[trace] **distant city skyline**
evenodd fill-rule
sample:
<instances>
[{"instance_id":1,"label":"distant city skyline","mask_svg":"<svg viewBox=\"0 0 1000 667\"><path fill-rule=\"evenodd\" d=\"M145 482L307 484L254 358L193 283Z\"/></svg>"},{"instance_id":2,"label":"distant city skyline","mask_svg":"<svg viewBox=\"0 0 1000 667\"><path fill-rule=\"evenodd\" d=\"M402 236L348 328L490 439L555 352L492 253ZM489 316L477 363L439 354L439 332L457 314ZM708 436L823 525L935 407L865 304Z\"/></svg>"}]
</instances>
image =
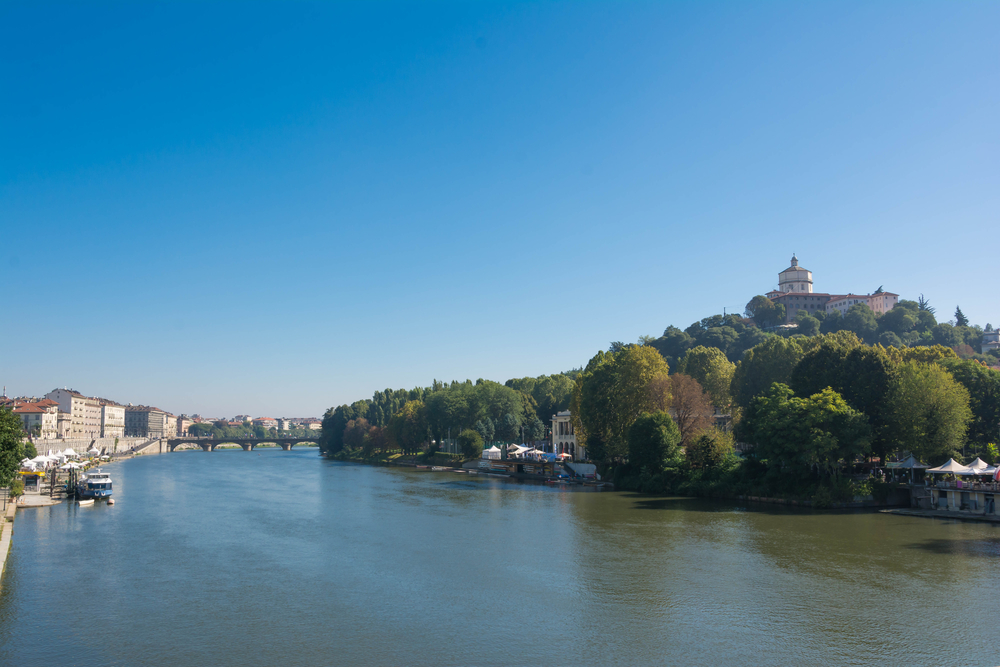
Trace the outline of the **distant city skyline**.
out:
<instances>
[{"instance_id":1,"label":"distant city skyline","mask_svg":"<svg viewBox=\"0 0 1000 667\"><path fill-rule=\"evenodd\" d=\"M845 4L390 3L91 5L6 4L0 11L4 132L0 149L0 260L10 297L5 309L0 377L9 394L43 395L57 387L187 414L309 417L383 389L428 386L432 381L533 376L577 368L615 339L629 342L721 312L740 312L752 297L772 289L793 253L816 275L816 290L890 291L912 300L923 294L946 322L959 305L974 325L1000 324L994 241L1000 207L998 41L999 4Z\"/></svg>"}]
</instances>

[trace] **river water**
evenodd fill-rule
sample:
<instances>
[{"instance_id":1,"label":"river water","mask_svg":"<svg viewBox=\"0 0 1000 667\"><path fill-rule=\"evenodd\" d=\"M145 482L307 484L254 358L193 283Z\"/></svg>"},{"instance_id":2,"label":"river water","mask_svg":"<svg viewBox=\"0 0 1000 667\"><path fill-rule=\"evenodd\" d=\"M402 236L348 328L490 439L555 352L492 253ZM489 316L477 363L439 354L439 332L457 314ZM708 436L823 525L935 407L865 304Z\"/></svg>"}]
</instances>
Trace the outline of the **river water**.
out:
<instances>
[{"instance_id":1,"label":"river water","mask_svg":"<svg viewBox=\"0 0 1000 667\"><path fill-rule=\"evenodd\" d=\"M564 489L447 473L371 467L323 461L314 449L262 451L183 452L141 457L108 466L115 480L117 503L19 510L0 597L0 664L231 666L260 665L805 665L1000 665L999 527L874 514L834 514L753 509L725 503Z\"/></svg>"}]
</instances>

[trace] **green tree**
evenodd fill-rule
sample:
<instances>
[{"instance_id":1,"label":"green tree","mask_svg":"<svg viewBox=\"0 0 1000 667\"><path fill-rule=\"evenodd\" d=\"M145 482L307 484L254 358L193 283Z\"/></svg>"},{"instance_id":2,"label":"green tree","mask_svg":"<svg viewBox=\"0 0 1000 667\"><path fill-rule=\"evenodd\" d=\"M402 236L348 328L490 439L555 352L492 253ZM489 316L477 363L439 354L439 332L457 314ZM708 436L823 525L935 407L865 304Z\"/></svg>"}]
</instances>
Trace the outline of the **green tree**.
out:
<instances>
[{"instance_id":1,"label":"green tree","mask_svg":"<svg viewBox=\"0 0 1000 667\"><path fill-rule=\"evenodd\" d=\"M489 442L494 439L495 429L494 422L487 416L485 416L481 419L476 421L474 428L481 436L485 442Z\"/></svg>"},{"instance_id":2,"label":"green tree","mask_svg":"<svg viewBox=\"0 0 1000 667\"><path fill-rule=\"evenodd\" d=\"M798 339L789 339L775 336L744 353L742 360L737 364L731 384L731 393L734 404L742 408L747 408L754 397L763 395L770 390L771 385L777 382L786 384L790 381L793 370L805 353Z\"/></svg>"},{"instance_id":3,"label":"green tree","mask_svg":"<svg viewBox=\"0 0 1000 667\"><path fill-rule=\"evenodd\" d=\"M770 466L804 477L813 471L826 476L837 475L843 465L867 453L870 445L870 430L865 416L853 408L836 392L829 388L806 398L797 397L788 386L776 382L767 394L753 399L739 428L741 439L753 446L753 455Z\"/></svg>"},{"instance_id":4,"label":"green tree","mask_svg":"<svg viewBox=\"0 0 1000 667\"><path fill-rule=\"evenodd\" d=\"M337 453L343 449L343 434L348 422L356 417L352 407L348 405L343 405L327 410L322 421L319 445L321 453L328 455ZM200 435L197 429L202 425L196 424L189 427L189 432Z\"/></svg>"},{"instance_id":5,"label":"green tree","mask_svg":"<svg viewBox=\"0 0 1000 667\"><path fill-rule=\"evenodd\" d=\"M677 371L695 379L699 384L711 397L713 404L723 412L728 412L732 401L730 390L736 367L719 349L699 346L688 351L680 365Z\"/></svg>"},{"instance_id":6,"label":"green tree","mask_svg":"<svg viewBox=\"0 0 1000 667\"><path fill-rule=\"evenodd\" d=\"M943 359L937 363L943 367L968 391L970 398L969 406L972 416L967 435L968 442L982 448L991 442L998 442L1000 438L1000 373L988 368L973 360L952 359Z\"/></svg>"},{"instance_id":7,"label":"green tree","mask_svg":"<svg viewBox=\"0 0 1000 667\"><path fill-rule=\"evenodd\" d=\"M934 343L949 348L954 348L963 343L963 340L959 332L951 325L947 323L943 323L935 326L931 330Z\"/></svg>"},{"instance_id":8,"label":"green tree","mask_svg":"<svg viewBox=\"0 0 1000 667\"><path fill-rule=\"evenodd\" d=\"M24 438L23 423L21 418L6 407L0 407L0 486L9 487L14 479L20 467L20 463L24 456L24 448L22 442Z\"/></svg>"},{"instance_id":9,"label":"green tree","mask_svg":"<svg viewBox=\"0 0 1000 667\"><path fill-rule=\"evenodd\" d=\"M467 458L477 458L481 457L484 443L482 438L478 432L472 429L465 429L458 435L458 443L461 453Z\"/></svg>"},{"instance_id":10,"label":"green tree","mask_svg":"<svg viewBox=\"0 0 1000 667\"><path fill-rule=\"evenodd\" d=\"M819 334L821 326L820 320L807 314L806 311L800 311L795 320L798 327L797 333L807 336L814 336Z\"/></svg>"},{"instance_id":11,"label":"green tree","mask_svg":"<svg viewBox=\"0 0 1000 667\"><path fill-rule=\"evenodd\" d=\"M24 449L24 456L21 458L34 458L38 456L37 450L34 444L29 441L23 443Z\"/></svg>"},{"instance_id":12,"label":"green tree","mask_svg":"<svg viewBox=\"0 0 1000 667\"><path fill-rule=\"evenodd\" d=\"M629 462L640 469L644 468L654 474L661 472L669 460L677 458L680 454L681 435L675 423L667 413L662 412L640 414L629 427L627 439Z\"/></svg>"},{"instance_id":13,"label":"green tree","mask_svg":"<svg viewBox=\"0 0 1000 667\"><path fill-rule=\"evenodd\" d=\"M409 400L402 409L391 417L387 429L387 439L390 446L400 449L404 452L411 453L418 451L421 445L427 441L429 430L424 402L419 400Z\"/></svg>"},{"instance_id":14,"label":"green tree","mask_svg":"<svg viewBox=\"0 0 1000 667\"><path fill-rule=\"evenodd\" d=\"M658 350L670 366L675 366L690 348L694 346L694 337L674 326L669 326L664 332L663 336L648 343L648 345Z\"/></svg>"},{"instance_id":15,"label":"green tree","mask_svg":"<svg viewBox=\"0 0 1000 667\"><path fill-rule=\"evenodd\" d=\"M783 304L776 304L765 296L761 295L757 295L747 303L745 310L746 317L753 320L757 327L766 328L776 326L784 322L786 316Z\"/></svg>"},{"instance_id":16,"label":"green tree","mask_svg":"<svg viewBox=\"0 0 1000 667\"><path fill-rule=\"evenodd\" d=\"M701 469L709 469L717 467L728 457L732 455L733 449L732 439L727 434L713 430L702 433L687 447L685 452L688 462L692 468Z\"/></svg>"},{"instance_id":17,"label":"green tree","mask_svg":"<svg viewBox=\"0 0 1000 667\"><path fill-rule=\"evenodd\" d=\"M877 338L878 328L878 324L874 312L865 304L854 304L848 310L843 319L842 328L853 332L864 341L870 344L875 342Z\"/></svg>"},{"instance_id":18,"label":"green tree","mask_svg":"<svg viewBox=\"0 0 1000 667\"><path fill-rule=\"evenodd\" d=\"M545 427L543 422L539 418L535 417L525 422L525 439L528 441L537 441L542 440L545 436Z\"/></svg>"},{"instance_id":19,"label":"green tree","mask_svg":"<svg viewBox=\"0 0 1000 667\"><path fill-rule=\"evenodd\" d=\"M886 433L890 443L898 450L911 452L914 456L942 464L947 457L957 455L962 446L972 415L969 406L969 392L940 365L906 361L899 366L899 375L889 395L886 408Z\"/></svg>"},{"instance_id":20,"label":"green tree","mask_svg":"<svg viewBox=\"0 0 1000 667\"><path fill-rule=\"evenodd\" d=\"M962 311L960 307L956 307L955 316L955 327L965 327L969 326L969 321Z\"/></svg>"},{"instance_id":21,"label":"green tree","mask_svg":"<svg viewBox=\"0 0 1000 667\"><path fill-rule=\"evenodd\" d=\"M627 432L639 414L650 411L652 399L648 387L656 377L669 374L669 367L657 350L649 346L627 345L618 352L599 352L577 379L571 408L578 439L582 437L587 444L588 454L592 459L612 459L623 460L627 455Z\"/></svg>"}]
</instances>

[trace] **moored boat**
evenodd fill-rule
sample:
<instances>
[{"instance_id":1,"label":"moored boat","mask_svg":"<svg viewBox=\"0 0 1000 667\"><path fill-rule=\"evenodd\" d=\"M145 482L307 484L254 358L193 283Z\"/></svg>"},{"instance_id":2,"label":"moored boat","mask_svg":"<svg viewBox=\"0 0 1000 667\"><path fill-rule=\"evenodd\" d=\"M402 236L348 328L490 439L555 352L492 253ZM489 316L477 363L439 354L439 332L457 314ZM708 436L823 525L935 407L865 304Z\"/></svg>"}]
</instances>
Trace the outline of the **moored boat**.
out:
<instances>
[{"instance_id":1,"label":"moored boat","mask_svg":"<svg viewBox=\"0 0 1000 667\"><path fill-rule=\"evenodd\" d=\"M99 468L91 471L83 475L76 484L76 492L77 498L86 499L107 499L111 497L113 492L113 484L109 473L103 472Z\"/></svg>"}]
</instances>

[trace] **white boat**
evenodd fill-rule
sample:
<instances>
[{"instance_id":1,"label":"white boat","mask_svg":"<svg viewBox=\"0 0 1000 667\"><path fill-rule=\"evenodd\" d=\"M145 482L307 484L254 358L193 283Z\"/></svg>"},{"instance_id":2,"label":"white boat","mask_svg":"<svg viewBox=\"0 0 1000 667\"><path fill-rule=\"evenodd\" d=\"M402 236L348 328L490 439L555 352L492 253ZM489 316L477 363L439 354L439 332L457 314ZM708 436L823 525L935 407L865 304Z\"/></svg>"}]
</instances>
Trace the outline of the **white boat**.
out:
<instances>
[{"instance_id":1,"label":"white boat","mask_svg":"<svg viewBox=\"0 0 1000 667\"><path fill-rule=\"evenodd\" d=\"M78 498L97 498L106 499L111 497L113 484L109 473L102 472L98 467L83 475L78 482L76 488L76 494Z\"/></svg>"},{"instance_id":2,"label":"white boat","mask_svg":"<svg viewBox=\"0 0 1000 667\"><path fill-rule=\"evenodd\" d=\"M77 501L77 505L80 506L86 506L93 505L95 501L91 498L92 499L86 499Z\"/></svg>"}]
</instances>

